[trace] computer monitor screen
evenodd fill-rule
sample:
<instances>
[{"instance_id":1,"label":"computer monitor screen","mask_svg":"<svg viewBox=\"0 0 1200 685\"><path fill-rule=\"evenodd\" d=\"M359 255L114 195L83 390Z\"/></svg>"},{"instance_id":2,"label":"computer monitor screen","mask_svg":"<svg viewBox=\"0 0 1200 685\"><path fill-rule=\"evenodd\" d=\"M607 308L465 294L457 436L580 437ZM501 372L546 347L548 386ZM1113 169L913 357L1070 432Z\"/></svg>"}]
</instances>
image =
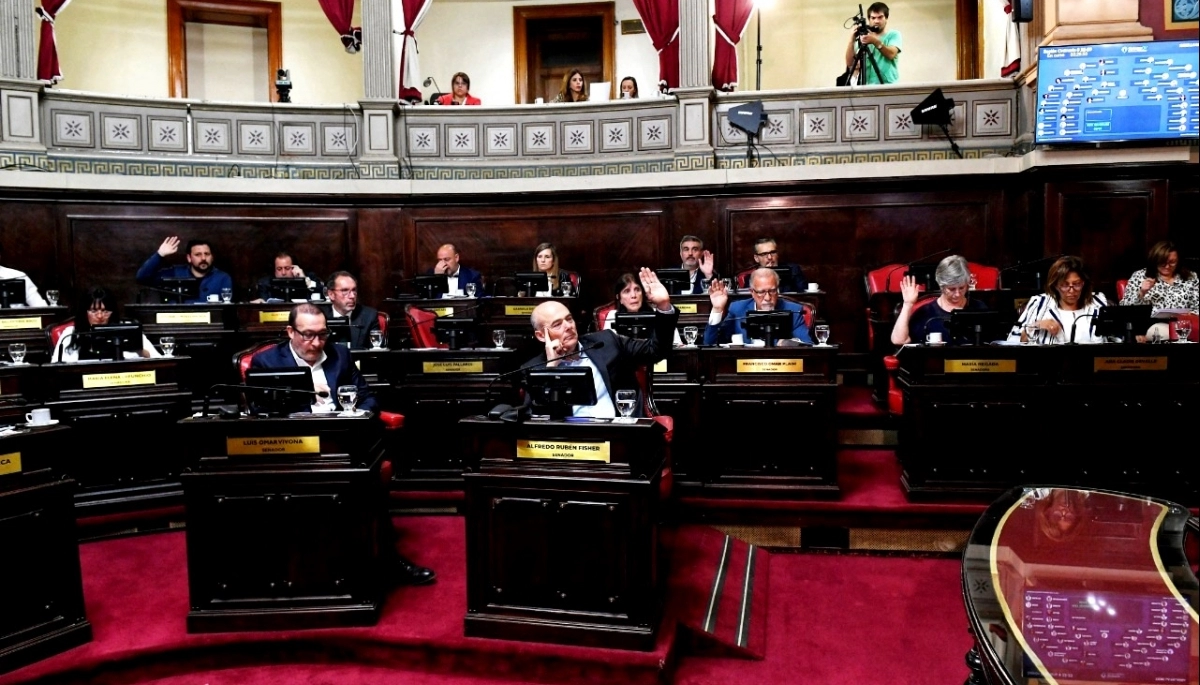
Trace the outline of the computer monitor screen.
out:
<instances>
[{"instance_id":1,"label":"computer monitor screen","mask_svg":"<svg viewBox=\"0 0 1200 685\"><path fill-rule=\"evenodd\" d=\"M1123 342L1134 343L1136 336L1145 336L1152 322L1153 310L1152 305L1131 305L1129 306L1102 306L1093 321L1097 335L1115 338L1120 338Z\"/></svg>"},{"instance_id":2,"label":"computer monitor screen","mask_svg":"<svg viewBox=\"0 0 1200 685\"><path fill-rule=\"evenodd\" d=\"M1005 339L1011 330L1013 323L1013 314L996 311L974 311L958 309L951 312L948 327L951 344L964 345L980 345Z\"/></svg>"},{"instance_id":3,"label":"computer monitor screen","mask_svg":"<svg viewBox=\"0 0 1200 685\"><path fill-rule=\"evenodd\" d=\"M451 350L459 349L472 338L476 325L475 320L471 318L453 317L439 317L433 321L434 332L440 342L445 342Z\"/></svg>"},{"instance_id":4,"label":"computer monitor screen","mask_svg":"<svg viewBox=\"0 0 1200 685\"><path fill-rule=\"evenodd\" d=\"M691 280L691 273L686 269L664 269L655 269L655 274L671 294L679 294L690 288Z\"/></svg>"},{"instance_id":5,"label":"computer monitor screen","mask_svg":"<svg viewBox=\"0 0 1200 685\"><path fill-rule=\"evenodd\" d=\"M0 307L8 308L15 304L22 305L26 304L25 297L25 280L21 278L15 279L6 279L0 280Z\"/></svg>"},{"instance_id":6,"label":"computer monitor screen","mask_svg":"<svg viewBox=\"0 0 1200 685\"><path fill-rule=\"evenodd\" d=\"M774 346L778 340L792 338L795 325L795 318L800 314L787 310L776 310L772 311L749 311L742 325L750 339L765 340L768 346Z\"/></svg>"},{"instance_id":7,"label":"computer monitor screen","mask_svg":"<svg viewBox=\"0 0 1200 685\"><path fill-rule=\"evenodd\" d=\"M299 301L309 301L309 288L306 279L302 278L272 278L270 281L270 291L272 300L278 300L286 302Z\"/></svg>"},{"instance_id":8,"label":"computer monitor screen","mask_svg":"<svg viewBox=\"0 0 1200 685\"><path fill-rule=\"evenodd\" d=\"M437 299L449 292L448 280L448 276L444 274L428 274L426 275L420 275L413 278L413 283L420 297L427 299Z\"/></svg>"},{"instance_id":9,"label":"computer monitor screen","mask_svg":"<svg viewBox=\"0 0 1200 685\"><path fill-rule=\"evenodd\" d=\"M573 406L579 405L588 406L595 405L597 401L592 370L586 366L571 366L569 367L542 367L529 370L526 375L525 382L526 388L533 400L533 408L543 410L553 418L561 418L571 414Z\"/></svg>"},{"instance_id":10,"label":"computer monitor screen","mask_svg":"<svg viewBox=\"0 0 1200 685\"><path fill-rule=\"evenodd\" d=\"M778 288L781 292L796 292L798 289L793 279L792 270L788 267L772 267L776 273L779 281Z\"/></svg>"},{"instance_id":11,"label":"computer monitor screen","mask_svg":"<svg viewBox=\"0 0 1200 685\"><path fill-rule=\"evenodd\" d=\"M156 294L163 303L181 303L199 301L199 280L191 277L178 278L170 277L160 278L157 287L158 291Z\"/></svg>"},{"instance_id":12,"label":"computer monitor screen","mask_svg":"<svg viewBox=\"0 0 1200 685\"><path fill-rule=\"evenodd\" d=\"M545 272L535 271L533 272L518 272L514 273L514 280L516 284L518 293L523 293L524 296L531 297L537 296L537 293L545 293L551 290L548 276Z\"/></svg>"},{"instance_id":13,"label":"computer monitor screen","mask_svg":"<svg viewBox=\"0 0 1200 685\"><path fill-rule=\"evenodd\" d=\"M1190 40L1134 42L1088 45L1060 45L1039 48L1035 131L1034 142L1038 144L1089 144L1130 141L1198 139L1197 107L1200 103L1196 88L1197 54L1200 41Z\"/></svg>"},{"instance_id":14,"label":"computer monitor screen","mask_svg":"<svg viewBox=\"0 0 1200 685\"><path fill-rule=\"evenodd\" d=\"M345 317L335 317L329 316L326 321L326 327L330 332L329 343L340 344L348 348L352 345L352 327L349 318Z\"/></svg>"},{"instance_id":15,"label":"computer monitor screen","mask_svg":"<svg viewBox=\"0 0 1200 685\"><path fill-rule=\"evenodd\" d=\"M304 411L309 408L315 399L313 382L311 373L307 368L296 368L250 369L246 372L246 386L253 386L244 392L252 413L280 415Z\"/></svg>"},{"instance_id":16,"label":"computer monitor screen","mask_svg":"<svg viewBox=\"0 0 1200 685\"><path fill-rule=\"evenodd\" d=\"M123 360L125 352L138 353L143 349L143 334L141 325L137 323L122 322L113 324L93 326L89 331L80 334L80 359L104 360Z\"/></svg>"},{"instance_id":17,"label":"computer monitor screen","mask_svg":"<svg viewBox=\"0 0 1200 685\"><path fill-rule=\"evenodd\" d=\"M656 318L654 312L627 312L618 310L615 317L614 327L618 333L624 336L637 339L648 339L652 337Z\"/></svg>"}]
</instances>

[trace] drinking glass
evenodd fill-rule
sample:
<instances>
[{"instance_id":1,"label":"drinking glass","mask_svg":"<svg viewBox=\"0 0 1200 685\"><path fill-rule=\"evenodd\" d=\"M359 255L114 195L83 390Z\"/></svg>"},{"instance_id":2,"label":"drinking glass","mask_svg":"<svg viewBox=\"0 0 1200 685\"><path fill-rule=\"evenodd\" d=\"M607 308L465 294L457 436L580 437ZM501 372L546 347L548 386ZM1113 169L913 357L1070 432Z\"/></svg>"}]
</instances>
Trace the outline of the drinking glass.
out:
<instances>
[{"instance_id":1,"label":"drinking glass","mask_svg":"<svg viewBox=\"0 0 1200 685\"><path fill-rule=\"evenodd\" d=\"M492 331L492 340L496 348L503 348L506 340L506 331L501 329L497 329Z\"/></svg>"},{"instance_id":2,"label":"drinking glass","mask_svg":"<svg viewBox=\"0 0 1200 685\"><path fill-rule=\"evenodd\" d=\"M735 292L733 284L733 279L729 278L723 278L721 280L725 287L728 292Z\"/></svg>"},{"instance_id":3,"label":"drinking glass","mask_svg":"<svg viewBox=\"0 0 1200 685\"><path fill-rule=\"evenodd\" d=\"M465 287L465 292L467 297L472 298L476 296L476 283L468 283Z\"/></svg>"},{"instance_id":4,"label":"drinking glass","mask_svg":"<svg viewBox=\"0 0 1200 685\"><path fill-rule=\"evenodd\" d=\"M343 415L348 415L352 416L356 414L355 410L355 406L357 402L357 386L352 384L347 385L342 385L337 388L337 399L343 410Z\"/></svg>"},{"instance_id":5,"label":"drinking glass","mask_svg":"<svg viewBox=\"0 0 1200 685\"><path fill-rule=\"evenodd\" d=\"M159 339L159 344L165 357L173 357L177 340L172 336L161 336Z\"/></svg>"},{"instance_id":6,"label":"drinking glass","mask_svg":"<svg viewBox=\"0 0 1200 685\"><path fill-rule=\"evenodd\" d=\"M974 291L977 287L978 283L978 279L977 274L973 273L969 273L969 289Z\"/></svg>"},{"instance_id":7,"label":"drinking glass","mask_svg":"<svg viewBox=\"0 0 1200 685\"><path fill-rule=\"evenodd\" d=\"M1027 344L1036 345L1038 340L1038 336L1040 329L1037 325L1030 325L1025 327L1025 332L1027 340Z\"/></svg>"},{"instance_id":8,"label":"drinking glass","mask_svg":"<svg viewBox=\"0 0 1200 685\"><path fill-rule=\"evenodd\" d=\"M830 329L828 325L821 324L823 325L817 325L814 330L818 345L822 346L826 346L830 335Z\"/></svg>"},{"instance_id":9,"label":"drinking glass","mask_svg":"<svg viewBox=\"0 0 1200 685\"><path fill-rule=\"evenodd\" d=\"M233 292L231 288L226 287L221 289L221 301L224 303L231 303L232 299Z\"/></svg>"},{"instance_id":10,"label":"drinking glass","mask_svg":"<svg viewBox=\"0 0 1200 685\"><path fill-rule=\"evenodd\" d=\"M14 364L22 364L25 357L27 349L25 343L14 342L8 345L8 352Z\"/></svg>"},{"instance_id":11,"label":"drinking glass","mask_svg":"<svg viewBox=\"0 0 1200 685\"><path fill-rule=\"evenodd\" d=\"M632 414L636 405L637 391L630 389L622 389L616 391L616 405L622 417L630 417Z\"/></svg>"},{"instance_id":12,"label":"drinking glass","mask_svg":"<svg viewBox=\"0 0 1200 685\"><path fill-rule=\"evenodd\" d=\"M378 329L369 330L369 340L372 349L382 349L384 342L384 335L382 331Z\"/></svg>"},{"instance_id":13,"label":"drinking glass","mask_svg":"<svg viewBox=\"0 0 1200 685\"><path fill-rule=\"evenodd\" d=\"M573 287L570 281L563 281L560 286L560 290L562 297L572 297Z\"/></svg>"},{"instance_id":14,"label":"drinking glass","mask_svg":"<svg viewBox=\"0 0 1200 685\"><path fill-rule=\"evenodd\" d=\"M1178 342L1185 343L1188 341L1192 328L1192 322L1187 319L1180 319L1175 322L1175 328Z\"/></svg>"},{"instance_id":15,"label":"drinking glass","mask_svg":"<svg viewBox=\"0 0 1200 685\"><path fill-rule=\"evenodd\" d=\"M684 342L687 346L692 346L694 345L698 335L698 328L695 326L685 326L682 330L682 335Z\"/></svg>"},{"instance_id":16,"label":"drinking glass","mask_svg":"<svg viewBox=\"0 0 1200 685\"><path fill-rule=\"evenodd\" d=\"M57 306L60 295L58 290L51 289L46 291L45 294L46 299L49 306Z\"/></svg>"}]
</instances>

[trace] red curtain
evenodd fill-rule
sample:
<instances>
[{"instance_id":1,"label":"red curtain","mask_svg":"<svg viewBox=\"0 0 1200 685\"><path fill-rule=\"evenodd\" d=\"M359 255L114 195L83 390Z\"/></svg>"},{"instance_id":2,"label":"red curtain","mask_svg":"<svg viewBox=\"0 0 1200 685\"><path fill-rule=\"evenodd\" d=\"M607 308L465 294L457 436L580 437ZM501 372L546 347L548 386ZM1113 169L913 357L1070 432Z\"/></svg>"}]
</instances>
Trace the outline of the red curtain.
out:
<instances>
[{"instance_id":1,"label":"red curtain","mask_svg":"<svg viewBox=\"0 0 1200 685\"><path fill-rule=\"evenodd\" d=\"M738 68L737 57L735 48L745 30L754 7L754 0L716 0L714 20L717 34L712 75L713 86L720 90L729 91L736 91Z\"/></svg>"},{"instance_id":2,"label":"red curtain","mask_svg":"<svg viewBox=\"0 0 1200 685\"><path fill-rule=\"evenodd\" d=\"M414 96L418 101L422 97L417 85L421 79L415 30L422 20L433 0L401 0L401 29L402 39L401 50L399 94L399 99L408 99Z\"/></svg>"},{"instance_id":3,"label":"red curtain","mask_svg":"<svg viewBox=\"0 0 1200 685\"><path fill-rule=\"evenodd\" d=\"M55 18L71 0L43 0L41 7L36 8L35 12L41 20L39 49L38 56L37 78L52 84L62 79L57 53L54 26Z\"/></svg>"},{"instance_id":4,"label":"red curtain","mask_svg":"<svg viewBox=\"0 0 1200 685\"><path fill-rule=\"evenodd\" d=\"M361 48L361 28L351 26L354 7L354 0L318 0L323 11L335 30L340 34L341 40L347 52L353 54L358 52Z\"/></svg>"},{"instance_id":5,"label":"red curtain","mask_svg":"<svg viewBox=\"0 0 1200 685\"><path fill-rule=\"evenodd\" d=\"M1005 55L1000 74L1001 77L1008 77L1019 73L1021 69L1021 48L1019 24L1008 20L1006 28ZM1011 0L1003 0L1005 15L1011 15L1013 8Z\"/></svg>"},{"instance_id":6,"label":"red curtain","mask_svg":"<svg viewBox=\"0 0 1200 685\"><path fill-rule=\"evenodd\" d=\"M680 59L679 54L679 13L678 0L632 0L641 18L654 47L658 52L660 67L659 90L666 91L679 86Z\"/></svg>"}]
</instances>

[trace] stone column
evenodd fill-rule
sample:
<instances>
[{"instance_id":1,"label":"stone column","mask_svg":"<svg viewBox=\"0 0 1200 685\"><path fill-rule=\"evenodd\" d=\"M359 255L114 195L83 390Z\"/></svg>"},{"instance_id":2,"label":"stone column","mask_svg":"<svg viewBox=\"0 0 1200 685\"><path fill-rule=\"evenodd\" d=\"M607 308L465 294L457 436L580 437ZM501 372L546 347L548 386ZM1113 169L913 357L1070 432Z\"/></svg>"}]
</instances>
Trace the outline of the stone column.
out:
<instances>
[{"instance_id":1,"label":"stone column","mask_svg":"<svg viewBox=\"0 0 1200 685\"><path fill-rule=\"evenodd\" d=\"M678 0L680 25L680 87L673 90L679 101L677 120L678 139L675 146L677 152L676 169L710 168L712 156L712 109L715 92L711 84L711 60L709 54L710 21L708 0Z\"/></svg>"},{"instance_id":2,"label":"stone column","mask_svg":"<svg viewBox=\"0 0 1200 685\"><path fill-rule=\"evenodd\" d=\"M363 112L363 130L359 155L370 176L376 176L380 166L398 162L395 137L395 113L397 105L397 77L395 69L392 10L392 0L363 0L361 7L363 38L362 58L363 62L364 96L360 102Z\"/></svg>"},{"instance_id":3,"label":"stone column","mask_svg":"<svg viewBox=\"0 0 1200 685\"><path fill-rule=\"evenodd\" d=\"M0 0L0 16L5 27L5 31L0 31L0 77L8 79L36 79L36 61L35 51L38 40L37 32L40 28L40 21L35 21L33 4L27 0Z\"/></svg>"}]
</instances>

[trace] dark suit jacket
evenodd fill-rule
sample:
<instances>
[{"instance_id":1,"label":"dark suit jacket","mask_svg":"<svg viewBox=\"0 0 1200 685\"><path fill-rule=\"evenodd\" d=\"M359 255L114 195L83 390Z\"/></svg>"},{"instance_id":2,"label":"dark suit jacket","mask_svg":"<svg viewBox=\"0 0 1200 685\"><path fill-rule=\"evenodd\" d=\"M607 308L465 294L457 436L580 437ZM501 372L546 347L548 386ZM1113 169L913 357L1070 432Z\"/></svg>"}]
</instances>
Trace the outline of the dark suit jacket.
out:
<instances>
[{"instance_id":1,"label":"dark suit jacket","mask_svg":"<svg viewBox=\"0 0 1200 685\"><path fill-rule=\"evenodd\" d=\"M465 287L467 283L475 283L476 287L477 296L480 297L484 296L484 285L481 273L464 265L460 264L459 277L459 288L465 292ZM435 273L432 268L425 272L430 275Z\"/></svg>"},{"instance_id":2,"label":"dark suit jacket","mask_svg":"<svg viewBox=\"0 0 1200 685\"><path fill-rule=\"evenodd\" d=\"M265 301L270 300L272 295L270 284L273 276L263 276L255 283L256 297ZM309 289L309 298L314 293L321 294L325 291L322 281L310 274L305 277L313 282L313 287Z\"/></svg>"},{"instance_id":3,"label":"dark suit jacket","mask_svg":"<svg viewBox=\"0 0 1200 685\"><path fill-rule=\"evenodd\" d=\"M746 332L743 325L744 320L748 312L754 311L754 302L753 298L731 302L723 322L717 326L707 325L704 332L704 345L711 345L730 342L733 334L740 334L746 340ZM787 310L793 312L793 330L790 335L780 337L796 338L805 343L812 343L805 324L801 306L791 301L780 298L777 303L777 310Z\"/></svg>"},{"instance_id":4,"label":"dark suit jacket","mask_svg":"<svg viewBox=\"0 0 1200 685\"><path fill-rule=\"evenodd\" d=\"M358 304L351 314L350 321L350 330L351 336L350 345L351 349L366 349L370 348L369 339L369 331L380 329L377 309ZM323 305L322 308L328 320L333 320L332 311L332 305Z\"/></svg>"},{"instance_id":5,"label":"dark suit jacket","mask_svg":"<svg viewBox=\"0 0 1200 685\"><path fill-rule=\"evenodd\" d=\"M586 349L586 355L598 369L615 409L615 394L618 389L638 389L638 402L634 416L643 416L644 399L636 377L636 371L640 366L653 364L666 357L672 347L675 329L679 314L677 309L669 313L656 312L653 338L642 340L621 336L611 329L595 332L580 336L580 345ZM526 363L522 368L538 367L546 362L545 352ZM526 404L533 403L530 394L526 392Z\"/></svg>"},{"instance_id":6,"label":"dark suit jacket","mask_svg":"<svg viewBox=\"0 0 1200 685\"><path fill-rule=\"evenodd\" d=\"M358 387L358 400L356 408L371 411L377 411L377 404L363 378L347 353L336 345L326 345L324 349L327 357L323 369L330 386L330 391L335 405L340 409L336 396L337 386L353 384ZM269 369L296 368L298 365L290 349L290 341L285 341L254 356L251 362L250 369Z\"/></svg>"}]
</instances>

